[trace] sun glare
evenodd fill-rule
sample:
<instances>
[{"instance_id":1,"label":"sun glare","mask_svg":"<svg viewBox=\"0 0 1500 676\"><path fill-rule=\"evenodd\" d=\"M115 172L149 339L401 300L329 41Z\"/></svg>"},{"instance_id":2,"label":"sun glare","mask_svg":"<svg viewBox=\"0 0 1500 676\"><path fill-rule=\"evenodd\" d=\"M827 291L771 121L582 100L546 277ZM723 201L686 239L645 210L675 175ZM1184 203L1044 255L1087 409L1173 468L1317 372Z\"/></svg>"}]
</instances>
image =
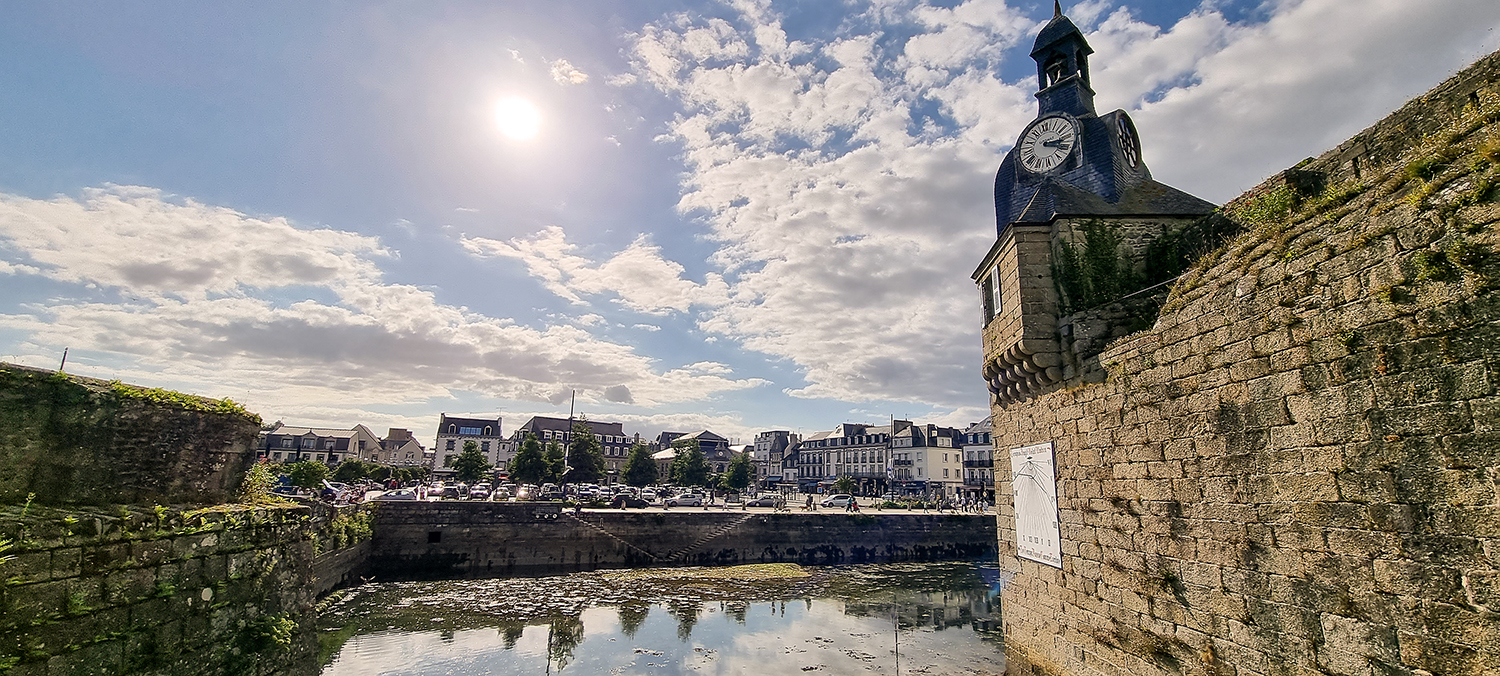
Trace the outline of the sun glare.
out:
<instances>
[{"instance_id":1,"label":"sun glare","mask_svg":"<svg viewBox=\"0 0 1500 676\"><path fill-rule=\"evenodd\" d=\"M540 124L540 114L537 108L528 100L518 97L510 97L500 101L496 106L495 115L496 122L501 132L508 137L517 140L526 140L532 138L537 134Z\"/></svg>"}]
</instances>

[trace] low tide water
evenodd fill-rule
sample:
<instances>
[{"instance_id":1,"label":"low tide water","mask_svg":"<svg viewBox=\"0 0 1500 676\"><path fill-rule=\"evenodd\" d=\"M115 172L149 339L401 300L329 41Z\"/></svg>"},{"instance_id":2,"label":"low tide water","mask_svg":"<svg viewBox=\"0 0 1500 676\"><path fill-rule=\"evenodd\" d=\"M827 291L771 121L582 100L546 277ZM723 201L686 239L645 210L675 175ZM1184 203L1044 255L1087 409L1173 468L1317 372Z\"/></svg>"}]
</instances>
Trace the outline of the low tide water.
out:
<instances>
[{"instance_id":1,"label":"low tide water","mask_svg":"<svg viewBox=\"0 0 1500 676\"><path fill-rule=\"evenodd\" d=\"M324 676L436 674L459 676L490 674L735 675L814 674L818 675L919 674L998 675L1004 672L998 591L1001 573L990 564L934 563L815 567L780 564L709 568L631 569L539 578L372 583L345 591L319 613Z\"/></svg>"}]
</instances>

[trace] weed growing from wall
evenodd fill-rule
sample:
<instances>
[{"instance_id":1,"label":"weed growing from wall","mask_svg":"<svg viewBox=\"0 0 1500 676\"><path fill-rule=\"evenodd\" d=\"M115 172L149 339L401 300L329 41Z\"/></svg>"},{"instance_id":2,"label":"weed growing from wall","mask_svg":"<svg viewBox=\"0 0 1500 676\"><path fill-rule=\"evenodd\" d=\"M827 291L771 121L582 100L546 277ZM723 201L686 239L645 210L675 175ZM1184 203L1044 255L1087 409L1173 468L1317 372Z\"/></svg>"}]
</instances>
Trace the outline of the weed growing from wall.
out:
<instances>
[{"instance_id":1,"label":"weed growing from wall","mask_svg":"<svg viewBox=\"0 0 1500 676\"><path fill-rule=\"evenodd\" d=\"M1053 278L1058 291L1060 308L1064 314L1095 307L1113 301L1143 286L1141 277L1136 271L1133 262L1121 249L1124 239L1120 231L1095 218L1081 224L1081 242L1076 244L1067 240L1059 242L1052 267Z\"/></svg>"},{"instance_id":2,"label":"weed growing from wall","mask_svg":"<svg viewBox=\"0 0 1500 676\"><path fill-rule=\"evenodd\" d=\"M241 405L229 399L212 399L190 395L160 388L148 388L129 385L116 380L110 382L111 391L121 399L132 399L143 400L159 405L203 412L238 415L251 420L258 425L263 421L258 415L250 412Z\"/></svg>"}]
</instances>

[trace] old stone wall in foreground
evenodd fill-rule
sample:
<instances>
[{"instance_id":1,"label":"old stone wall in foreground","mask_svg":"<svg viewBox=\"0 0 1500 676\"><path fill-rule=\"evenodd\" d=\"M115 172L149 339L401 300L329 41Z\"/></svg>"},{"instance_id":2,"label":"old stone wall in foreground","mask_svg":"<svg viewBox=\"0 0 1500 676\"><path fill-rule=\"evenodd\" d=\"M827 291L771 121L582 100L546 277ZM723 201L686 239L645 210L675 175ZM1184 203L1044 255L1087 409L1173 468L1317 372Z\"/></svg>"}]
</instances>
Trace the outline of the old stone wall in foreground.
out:
<instances>
[{"instance_id":1,"label":"old stone wall in foreground","mask_svg":"<svg viewBox=\"0 0 1500 676\"><path fill-rule=\"evenodd\" d=\"M216 504L231 501L251 460L260 419L231 402L0 363L0 469L0 503L17 504L27 500L44 505L85 504Z\"/></svg>"},{"instance_id":2,"label":"old stone wall in foreground","mask_svg":"<svg viewBox=\"0 0 1500 676\"><path fill-rule=\"evenodd\" d=\"M1500 345L1500 124L1500 55L1492 55L1334 151L1275 179L1225 207L1250 230L1180 279L1154 328L1112 345L1099 357L1108 379L1095 385L1076 380L1026 401L995 407L997 495L1012 495L1007 449L1051 441L1055 445L1063 558L1061 570L1016 557L1014 510L1005 503L998 518L1002 564L1016 573L1003 593L1009 671L1019 674L1119 675L1190 674L1350 674L1500 674Z\"/></svg>"}]
</instances>

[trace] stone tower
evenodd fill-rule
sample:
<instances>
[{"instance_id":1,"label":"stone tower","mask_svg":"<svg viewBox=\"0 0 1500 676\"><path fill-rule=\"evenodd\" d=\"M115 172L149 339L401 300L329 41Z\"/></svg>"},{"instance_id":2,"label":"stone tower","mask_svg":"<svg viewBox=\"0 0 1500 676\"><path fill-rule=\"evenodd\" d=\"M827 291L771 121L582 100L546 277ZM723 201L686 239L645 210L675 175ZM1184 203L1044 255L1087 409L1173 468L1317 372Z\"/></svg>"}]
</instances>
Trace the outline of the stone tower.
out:
<instances>
[{"instance_id":1,"label":"stone tower","mask_svg":"<svg viewBox=\"0 0 1500 676\"><path fill-rule=\"evenodd\" d=\"M984 374L995 405L1004 406L1084 373L1078 364L1092 355L1078 354L1060 330L1059 292L1053 277L1054 257L1064 246L1081 245L1084 224L1106 226L1119 235L1122 265L1141 267L1144 250L1158 237L1191 224L1216 209L1213 204L1153 180L1141 156L1141 146L1133 123L1123 109L1100 115L1095 112L1087 57L1093 52L1080 30L1055 6L1055 14L1038 35L1030 55L1038 65L1038 116L1022 132L1000 165L994 188L998 239L973 274L983 301ZM1070 321L1060 327L1070 331Z\"/></svg>"}]
</instances>

